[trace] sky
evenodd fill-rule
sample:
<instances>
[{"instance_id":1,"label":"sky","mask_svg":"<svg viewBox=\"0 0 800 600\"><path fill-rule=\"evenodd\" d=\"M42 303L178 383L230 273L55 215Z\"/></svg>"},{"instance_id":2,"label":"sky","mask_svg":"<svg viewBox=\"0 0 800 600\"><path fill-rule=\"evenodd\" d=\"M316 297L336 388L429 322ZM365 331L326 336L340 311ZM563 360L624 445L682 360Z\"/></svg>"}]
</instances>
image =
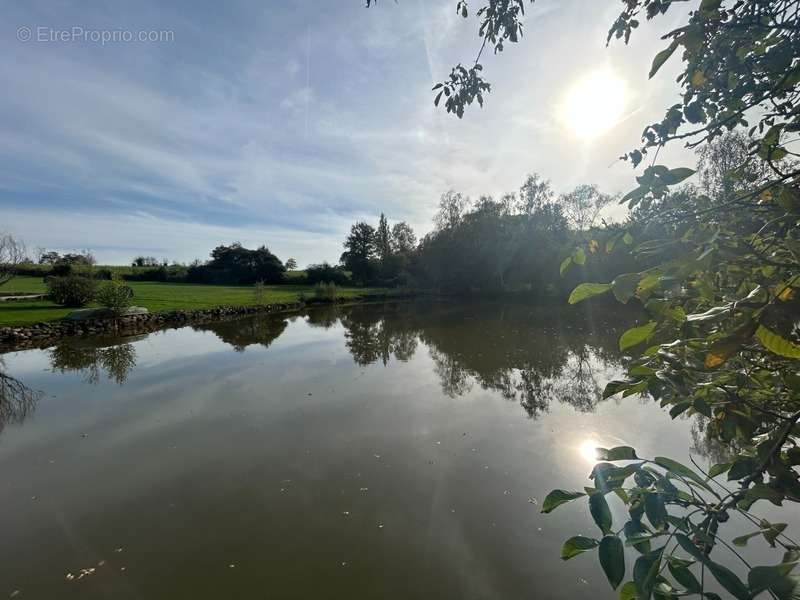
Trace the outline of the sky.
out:
<instances>
[{"instance_id":1,"label":"sky","mask_svg":"<svg viewBox=\"0 0 800 600\"><path fill-rule=\"evenodd\" d=\"M653 56L668 44L658 38L681 22L678 12L639 27L627 48L621 41L606 47L606 33L623 3L613 0L538 0L526 13L524 39L496 56L487 51L481 61L492 88L483 110L474 105L461 120L433 106L432 84L445 78L453 64L473 61L480 44L474 13L467 21L455 15L456 0L385 0L366 10L363 0L179 1L3 0L0 45L0 230L22 239L30 249L92 250L101 264L126 264L139 254L183 262L206 258L215 245L237 241L249 247L265 244L283 260L294 256L300 265L338 260L346 233L356 220L375 222L382 211L391 223L406 220L420 235L428 231L441 194L449 188L473 196L517 191L528 172L539 172L561 193L583 183L595 183L610 194L635 188L634 170L616 158L637 145L642 129L678 100L677 55L650 81L647 76ZM613 73L621 113L609 130L589 139L564 119L564 107L582 81L596 72ZM658 160L672 166L693 165L693 156L677 146L661 153ZM608 218L625 217L617 207ZM481 0L470 1L473 13Z\"/></svg>"}]
</instances>

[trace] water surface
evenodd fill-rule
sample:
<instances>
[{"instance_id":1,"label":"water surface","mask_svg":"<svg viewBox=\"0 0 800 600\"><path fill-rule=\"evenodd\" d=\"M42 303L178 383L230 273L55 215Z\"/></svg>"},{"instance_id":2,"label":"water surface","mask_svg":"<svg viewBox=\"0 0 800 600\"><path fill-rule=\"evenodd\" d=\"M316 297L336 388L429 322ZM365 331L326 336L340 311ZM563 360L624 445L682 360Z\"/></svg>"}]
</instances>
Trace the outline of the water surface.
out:
<instances>
[{"instance_id":1,"label":"water surface","mask_svg":"<svg viewBox=\"0 0 800 600\"><path fill-rule=\"evenodd\" d=\"M690 420L672 422L661 408L646 399L600 400L605 382L622 374L616 338L637 316L627 313L606 315L514 305L395 304L359 306L223 322L123 339L69 340L53 348L6 354L5 370L38 395L20 398L0 410L0 505L4 506L0 542L0 597L88 599L351 598L615 598L592 555L564 563L558 558L562 541L573 534L599 535L583 502L541 516L539 503L554 486L575 489L587 485L593 446L633 445L641 454L687 457L690 450L705 463L714 455ZM625 510L614 504L616 518Z\"/></svg>"}]
</instances>

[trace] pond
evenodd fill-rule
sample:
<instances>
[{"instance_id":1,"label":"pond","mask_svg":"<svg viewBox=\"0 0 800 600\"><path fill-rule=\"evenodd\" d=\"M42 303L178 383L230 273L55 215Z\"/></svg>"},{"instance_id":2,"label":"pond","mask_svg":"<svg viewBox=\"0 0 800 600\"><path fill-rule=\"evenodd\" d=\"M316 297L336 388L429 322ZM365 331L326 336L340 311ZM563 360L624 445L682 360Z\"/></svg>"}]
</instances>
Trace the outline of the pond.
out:
<instances>
[{"instance_id":1,"label":"pond","mask_svg":"<svg viewBox=\"0 0 800 600\"><path fill-rule=\"evenodd\" d=\"M646 398L601 400L604 383L623 374L616 338L638 316L627 311L608 314L504 304L409 303L352 306L220 322L123 339L68 340L52 348L3 355L4 370L26 387L2 404L0 442L0 504L3 508L0 544L0 598L192 598L615 598L592 554L561 562L560 545L570 535L599 536L583 501L566 505L550 515L539 514L542 500L551 488L579 489L588 484L594 446L632 445L645 456L666 455L687 462L690 451L702 465L715 461L722 451L705 441L701 424L688 419L671 421L665 411ZM624 507L611 503L616 519Z\"/></svg>"}]
</instances>

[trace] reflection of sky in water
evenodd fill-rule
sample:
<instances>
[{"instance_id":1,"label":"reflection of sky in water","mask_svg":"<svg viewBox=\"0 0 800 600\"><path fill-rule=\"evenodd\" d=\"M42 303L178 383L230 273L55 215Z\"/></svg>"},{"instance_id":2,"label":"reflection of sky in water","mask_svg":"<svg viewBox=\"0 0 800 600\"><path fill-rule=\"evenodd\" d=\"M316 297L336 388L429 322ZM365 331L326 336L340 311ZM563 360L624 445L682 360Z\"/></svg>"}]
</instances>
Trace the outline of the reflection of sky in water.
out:
<instances>
[{"instance_id":1,"label":"reflection of sky in water","mask_svg":"<svg viewBox=\"0 0 800 600\"><path fill-rule=\"evenodd\" d=\"M0 594L19 589L28 597L119 598L322 597L614 597L595 561L585 556L564 564L558 558L565 537L598 534L584 503L573 503L546 517L537 505L551 488L579 489L587 484L594 446L632 445L644 456L667 455L686 461L693 441L688 420L673 422L653 403L636 399L598 401L598 389L621 372L616 352L617 324L611 321L583 326L579 314L541 313L525 307L434 307L360 307L287 318L254 319L166 331L121 345L70 342L70 347L5 355L7 371L44 395L24 424L8 424L0 436L0 497L6 516L0 548ZM79 581L66 582L66 574L92 565L97 571ZM615 518L623 518L623 505L611 503Z\"/></svg>"}]
</instances>

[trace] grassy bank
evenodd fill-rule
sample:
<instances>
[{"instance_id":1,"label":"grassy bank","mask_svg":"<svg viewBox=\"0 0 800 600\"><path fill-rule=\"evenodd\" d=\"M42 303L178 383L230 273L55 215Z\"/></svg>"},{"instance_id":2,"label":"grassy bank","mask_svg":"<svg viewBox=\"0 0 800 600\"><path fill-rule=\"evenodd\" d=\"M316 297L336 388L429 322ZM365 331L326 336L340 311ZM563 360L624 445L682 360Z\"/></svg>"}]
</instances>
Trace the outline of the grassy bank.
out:
<instances>
[{"instance_id":1,"label":"grassy bank","mask_svg":"<svg viewBox=\"0 0 800 600\"><path fill-rule=\"evenodd\" d=\"M165 312L177 310L205 309L220 306L238 306L255 304L252 286L233 286L148 282L128 282L134 293L133 304L147 308L152 312ZM62 318L74 309L60 307L49 301L0 301L0 326L22 325ZM265 303L280 303L296 301L302 293L309 297L314 295L314 286L288 285L265 286ZM41 293L46 290L41 278L20 276L0 287L1 292ZM337 293L344 298L385 293L384 288L339 288Z\"/></svg>"}]
</instances>

